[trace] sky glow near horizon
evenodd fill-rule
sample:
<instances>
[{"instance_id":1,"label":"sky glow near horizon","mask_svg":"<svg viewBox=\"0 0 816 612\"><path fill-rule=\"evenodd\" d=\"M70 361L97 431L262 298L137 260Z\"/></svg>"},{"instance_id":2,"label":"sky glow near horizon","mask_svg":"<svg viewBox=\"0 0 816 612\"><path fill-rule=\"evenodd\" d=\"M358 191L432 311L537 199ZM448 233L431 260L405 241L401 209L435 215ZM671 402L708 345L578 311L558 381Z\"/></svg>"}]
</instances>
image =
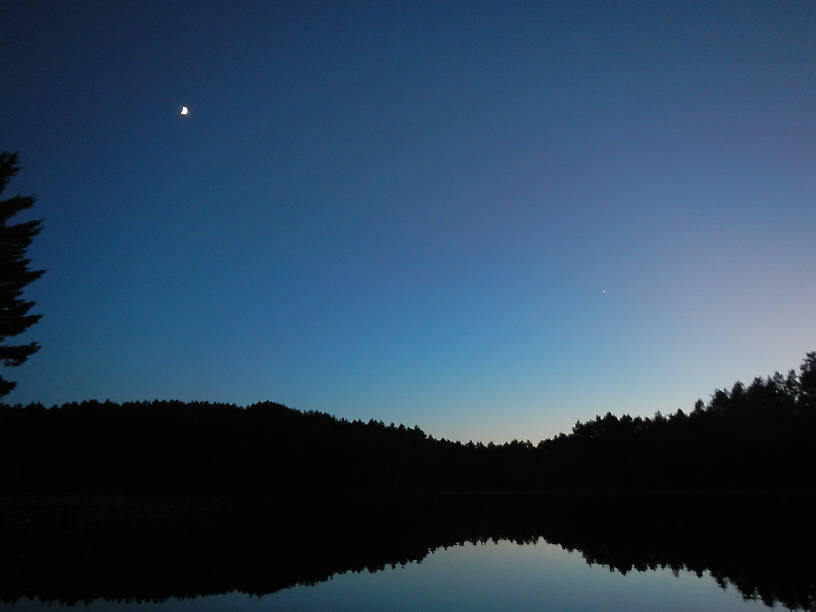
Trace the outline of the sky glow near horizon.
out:
<instances>
[{"instance_id":1,"label":"sky glow near horizon","mask_svg":"<svg viewBox=\"0 0 816 612\"><path fill-rule=\"evenodd\" d=\"M45 228L29 250L34 266L48 272L25 292L45 317L19 340L40 342L43 348L20 368L3 368L3 375L19 383L8 402L171 399L249 403L268 400L348 418L414 424L439 438L493 440L546 438L600 413L648 414L685 410L720 387L797 367L807 351L816 350L816 5L812 3L544 3L400 4L219 3L132 5L11 1L0 6L1 76L8 89L0 115L1 150L19 151L22 170L3 195L34 193ZM182 101L196 112L179 117Z\"/></svg>"}]
</instances>

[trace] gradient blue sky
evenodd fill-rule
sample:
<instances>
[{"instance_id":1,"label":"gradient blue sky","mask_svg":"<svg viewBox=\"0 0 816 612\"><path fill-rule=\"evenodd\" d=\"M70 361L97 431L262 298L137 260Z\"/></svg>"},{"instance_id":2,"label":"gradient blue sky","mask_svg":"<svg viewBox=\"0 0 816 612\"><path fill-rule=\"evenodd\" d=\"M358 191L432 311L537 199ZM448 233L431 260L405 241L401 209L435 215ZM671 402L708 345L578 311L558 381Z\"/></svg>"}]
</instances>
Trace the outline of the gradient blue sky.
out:
<instances>
[{"instance_id":1,"label":"gradient blue sky","mask_svg":"<svg viewBox=\"0 0 816 612\"><path fill-rule=\"evenodd\" d=\"M539 441L605 411L646 415L689 408L716 388L797 366L816 339L816 2L592 3L428 2L47 2L8 0L0 5L0 150L19 150L22 171L6 192L38 195L33 217L44 217L46 227L29 250L35 266L48 272L25 293L45 317L19 340L38 340L43 348L20 368L2 368L19 386L5 401L55 403L92 398L212 400L246 404L266 399L346 417L417 424L438 438Z\"/></svg>"}]
</instances>

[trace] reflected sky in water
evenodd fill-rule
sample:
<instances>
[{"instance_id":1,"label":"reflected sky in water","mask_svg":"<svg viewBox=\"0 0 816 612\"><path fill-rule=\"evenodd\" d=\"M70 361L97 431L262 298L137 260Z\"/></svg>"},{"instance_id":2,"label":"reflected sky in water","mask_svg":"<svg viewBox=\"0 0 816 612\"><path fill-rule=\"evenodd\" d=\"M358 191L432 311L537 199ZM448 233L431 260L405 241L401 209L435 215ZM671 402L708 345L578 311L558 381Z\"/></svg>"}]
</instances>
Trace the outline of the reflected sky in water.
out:
<instances>
[{"instance_id":1,"label":"reflected sky in water","mask_svg":"<svg viewBox=\"0 0 816 612\"><path fill-rule=\"evenodd\" d=\"M519 545L505 540L483 544L466 544L437 551L419 563L414 562L379 572L346 573L314 586L298 586L260 597L236 593L182 600L173 599L157 604L117 603L101 600L71 608L99 611L154 610L158 612L300 610L474 610L556 610L563 611L614 610L686 610L729 611L767 608L761 602L744 600L735 588L720 589L713 578L683 571L675 575L669 570L630 572L624 576L601 565L588 566L579 553L570 552L541 540L535 545ZM17 612L55 610L64 606L21 600L4 608Z\"/></svg>"}]
</instances>

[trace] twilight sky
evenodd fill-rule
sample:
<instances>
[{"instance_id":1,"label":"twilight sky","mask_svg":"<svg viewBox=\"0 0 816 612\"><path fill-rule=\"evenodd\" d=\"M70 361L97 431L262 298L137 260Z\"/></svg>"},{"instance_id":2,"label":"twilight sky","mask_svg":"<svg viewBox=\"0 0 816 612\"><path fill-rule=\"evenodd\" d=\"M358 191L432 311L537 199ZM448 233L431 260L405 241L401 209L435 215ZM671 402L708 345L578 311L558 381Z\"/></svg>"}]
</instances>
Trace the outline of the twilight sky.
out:
<instances>
[{"instance_id":1,"label":"twilight sky","mask_svg":"<svg viewBox=\"0 0 816 612\"><path fill-rule=\"evenodd\" d=\"M596 414L673 412L735 381L797 367L816 337L816 2L325 2L58 2L7 0L0 4L0 150L20 151L21 172L3 195L36 193L36 209L15 221L42 216L46 226L29 251L35 266L48 272L25 292L44 319L14 341L39 341L43 348L20 367L2 369L19 386L5 401L56 403L93 398L210 400L246 404L266 399L346 417L418 425L438 438L496 440L546 438Z\"/></svg>"}]
</instances>

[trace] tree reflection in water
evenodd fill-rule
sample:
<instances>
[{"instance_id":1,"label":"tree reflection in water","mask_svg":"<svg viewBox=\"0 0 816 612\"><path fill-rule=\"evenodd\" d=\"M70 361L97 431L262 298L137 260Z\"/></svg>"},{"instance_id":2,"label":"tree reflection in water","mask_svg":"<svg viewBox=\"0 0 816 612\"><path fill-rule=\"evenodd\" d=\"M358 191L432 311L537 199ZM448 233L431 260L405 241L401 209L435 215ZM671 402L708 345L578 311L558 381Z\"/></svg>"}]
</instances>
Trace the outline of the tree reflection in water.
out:
<instances>
[{"instance_id":1,"label":"tree reflection in water","mask_svg":"<svg viewBox=\"0 0 816 612\"><path fill-rule=\"evenodd\" d=\"M137 601L160 601L170 597L189 597L233 591L262 595L295 585L313 585L339 572L382 569L420 560L442 547L506 539L520 544L535 542L541 537L568 550L580 552L588 563L605 565L621 573L665 568L711 574L721 586L732 584L746 597L799 610L816 608L816 562L813 555L816 529L809 512L813 499L799 496L667 495L640 496L471 495L285 499L273 505L235 507L225 503L197 504L191 501L93 500L73 498L3 504L0 597L7 602L26 596L71 603L102 598Z\"/></svg>"}]
</instances>

